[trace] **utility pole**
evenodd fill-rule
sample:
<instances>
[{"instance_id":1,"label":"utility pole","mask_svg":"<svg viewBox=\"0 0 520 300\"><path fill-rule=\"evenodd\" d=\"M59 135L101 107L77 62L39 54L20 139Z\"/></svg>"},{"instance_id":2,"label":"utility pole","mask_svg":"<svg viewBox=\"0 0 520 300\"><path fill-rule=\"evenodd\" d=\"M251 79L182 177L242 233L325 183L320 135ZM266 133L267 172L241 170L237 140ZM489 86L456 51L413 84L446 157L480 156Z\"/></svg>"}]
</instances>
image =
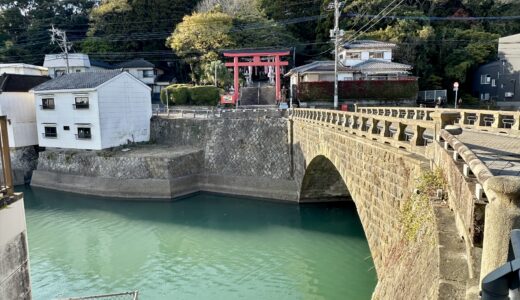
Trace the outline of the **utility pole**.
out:
<instances>
[{"instance_id":1,"label":"utility pole","mask_svg":"<svg viewBox=\"0 0 520 300\"><path fill-rule=\"evenodd\" d=\"M215 87L219 86L217 84L217 72L218 64L219 63L215 62L214 78Z\"/></svg>"},{"instance_id":2,"label":"utility pole","mask_svg":"<svg viewBox=\"0 0 520 300\"><path fill-rule=\"evenodd\" d=\"M342 35L342 31L339 28L339 24L340 8L341 4L338 0L334 0L334 30L331 30L331 35L334 39L334 109L338 109L338 70L339 58L338 60L339 54L339 39Z\"/></svg>"},{"instance_id":3,"label":"utility pole","mask_svg":"<svg viewBox=\"0 0 520 300\"><path fill-rule=\"evenodd\" d=\"M54 27L54 25L51 26L53 27L49 30L51 33L51 44L57 43L62 51L65 57L66 63L66 74L70 73L68 54L68 52L70 49L72 45L72 43L68 42L66 32L58 29Z\"/></svg>"}]
</instances>

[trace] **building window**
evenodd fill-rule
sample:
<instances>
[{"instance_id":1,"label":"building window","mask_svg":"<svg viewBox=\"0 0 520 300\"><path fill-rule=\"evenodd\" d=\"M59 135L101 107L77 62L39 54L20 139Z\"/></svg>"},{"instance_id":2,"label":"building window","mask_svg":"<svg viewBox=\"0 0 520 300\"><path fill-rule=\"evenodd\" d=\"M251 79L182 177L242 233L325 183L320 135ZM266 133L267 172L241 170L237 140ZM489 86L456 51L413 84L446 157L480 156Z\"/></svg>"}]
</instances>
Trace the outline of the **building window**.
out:
<instances>
[{"instance_id":1,"label":"building window","mask_svg":"<svg viewBox=\"0 0 520 300\"><path fill-rule=\"evenodd\" d=\"M480 95L480 99L483 100L489 100L490 98L490 94L488 93L481 93Z\"/></svg>"},{"instance_id":2,"label":"building window","mask_svg":"<svg viewBox=\"0 0 520 300\"><path fill-rule=\"evenodd\" d=\"M346 55L346 59L361 59L361 52L347 52Z\"/></svg>"},{"instance_id":3,"label":"building window","mask_svg":"<svg viewBox=\"0 0 520 300\"><path fill-rule=\"evenodd\" d=\"M80 73L81 71L81 69L76 69L75 71L76 73Z\"/></svg>"},{"instance_id":4,"label":"building window","mask_svg":"<svg viewBox=\"0 0 520 300\"><path fill-rule=\"evenodd\" d=\"M343 60L344 59L344 55L342 54L340 54L339 57L339 59Z\"/></svg>"},{"instance_id":5,"label":"building window","mask_svg":"<svg viewBox=\"0 0 520 300\"><path fill-rule=\"evenodd\" d=\"M372 59L383 59L384 57L384 52L369 52L369 58Z\"/></svg>"},{"instance_id":6,"label":"building window","mask_svg":"<svg viewBox=\"0 0 520 300\"><path fill-rule=\"evenodd\" d=\"M80 96L82 97L75 97L75 103L73 106L74 109L88 109L89 107L89 98L84 96Z\"/></svg>"},{"instance_id":7,"label":"building window","mask_svg":"<svg viewBox=\"0 0 520 300\"><path fill-rule=\"evenodd\" d=\"M54 126L46 126L45 125L44 130L45 128L44 137L49 138L57 138L57 128Z\"/></svg>"},{"instance_id":8,"label":"building window","mask_svg":"<svg viewBox=\"0 0 520 300\"><path fill-rule=\"evenodd\" d=\"M78 133L76 134L76 138L79 139L91 139L91 128L85 127L78 127Z\"/></svg>"},{"instance_id":9,"label":"building window","mask_svg":"<svg viewBox=\"0 0 520 300\"><path fill-rule=\"evenodd\" d=\"M146 78L153 78L154 76L154 70L143 70L143 77Z\"/></svg>"},{"instance_id":10,"label":"building window","mask_svg":"<svg viewBox=\"0 0 520 300\"><path fill-rule=\"evenodd\" d=\"M496 87L496 80L494 79L491 80L491 85L492 87Z\"/></svg>"},{"instance_id":11,"label":"building window","mask_svg":"<svg viewBox=\"0 0 520 300\"><path fill-rule=\"evenodd\" d=\"M491 76L487 74L483 74L482 76L481 74L481 84L490 84L491 82Z\"/></svg>"},{"instance_id":12,"label":"building window","mask_svg":"<svg viewBox=\"0 0 520 300\"><path fill-rule=\"evenodd\" d=\"M54 98L42 98L42 102L41 109L55 109L55 107Z\"/></svg>"},{"instance_id":13,"label":"building window","mask_svg":"<svg viewBox=\"0 0 520 300\"><path fill-rule=\"evenodd\" d=\"M63 126L63 130L65 131L69 131L70 129L70 127L68 126Z\"/></svg>"},{"instance_id":14,"label":"building window","mask_svg":"<svg viewBox=\"0 0 520 300\"><path fill-rule=\"evenodd\" d=\"M67 72L64 71L66 70L59 69L55 70L54 75L55 73L55 77L58 77L63 75Z\"/></svg>"}]
</instances>

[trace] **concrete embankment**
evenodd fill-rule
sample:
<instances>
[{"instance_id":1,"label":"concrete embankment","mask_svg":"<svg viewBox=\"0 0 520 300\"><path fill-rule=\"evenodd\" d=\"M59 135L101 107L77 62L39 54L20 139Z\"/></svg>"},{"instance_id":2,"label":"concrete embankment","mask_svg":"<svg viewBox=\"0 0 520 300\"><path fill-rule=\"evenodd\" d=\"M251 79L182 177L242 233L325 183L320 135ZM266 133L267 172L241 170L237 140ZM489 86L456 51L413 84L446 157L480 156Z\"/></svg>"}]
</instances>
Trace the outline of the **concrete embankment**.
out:
<instances>
[{"instance_id":1,"label":"concrete embankment","mask_svg":"<svg viewBox=\"0 0 520 300\"><path fill-rule=\"evenodd\" d=\"M298 200L298 188L291 176L290 147L288 143L287 122L285 118L253 118L244 116L240 118L194 119L171 119L153 118L151 125L151 145L130 146L130 151L124 152L120 149L109 151L79 151L50 149L40 154L37 170L33 174L31 185L46 188L93 195L128 198L169 199L201 191L292 201Z\"/></svg>"}]
</instances>

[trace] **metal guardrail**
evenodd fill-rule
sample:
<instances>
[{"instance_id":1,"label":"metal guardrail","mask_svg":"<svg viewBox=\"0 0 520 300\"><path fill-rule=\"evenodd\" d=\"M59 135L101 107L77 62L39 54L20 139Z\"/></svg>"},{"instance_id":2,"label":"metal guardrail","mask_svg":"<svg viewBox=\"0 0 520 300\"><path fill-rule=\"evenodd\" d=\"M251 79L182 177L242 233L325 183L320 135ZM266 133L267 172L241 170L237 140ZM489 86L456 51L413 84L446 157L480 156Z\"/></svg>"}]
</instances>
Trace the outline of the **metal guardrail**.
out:
<instances>
[{"instance_id":1,"label":"metal guardrail","mask_svg":"<svg viewBox=\"0 0 520 300\"><path fill-rule=\"evenodd\" d=\"M168 109L164 108L157 108L153 111L153 115L158 116L178 118L199 118L201 119L218 118L222 117L226 115L237 113L248 113L254 115L268 114L270 112L280 112L284 110L273 108L258 108L249 108L227 109L215 108L217 109L180 109L172 108Z\"/></svg>"}]
</instances>

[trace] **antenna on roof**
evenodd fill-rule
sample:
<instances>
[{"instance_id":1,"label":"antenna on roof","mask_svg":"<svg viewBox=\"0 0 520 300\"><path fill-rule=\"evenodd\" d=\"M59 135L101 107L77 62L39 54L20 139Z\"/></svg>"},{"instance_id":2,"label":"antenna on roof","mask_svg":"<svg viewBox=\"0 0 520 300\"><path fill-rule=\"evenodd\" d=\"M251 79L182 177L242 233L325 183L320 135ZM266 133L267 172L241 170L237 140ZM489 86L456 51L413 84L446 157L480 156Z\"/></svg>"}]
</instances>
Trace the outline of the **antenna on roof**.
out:
<instances>
[{"instance_id":1,"label":"antenna on roof","mask_svg":"<svg viewBox=\"0 0 520 300\"><path fill-rule=\"evenodd\" d=\"M56 28L52 24L52 28L48 30L51 32L51 44L58 44L63 53L65 57L66 63L66 71L67 75L70 72L69 69L68 51L72 48L72 43L67 41L67 36L65 31L60 30Z\"/></svg>"}]
</instances>

